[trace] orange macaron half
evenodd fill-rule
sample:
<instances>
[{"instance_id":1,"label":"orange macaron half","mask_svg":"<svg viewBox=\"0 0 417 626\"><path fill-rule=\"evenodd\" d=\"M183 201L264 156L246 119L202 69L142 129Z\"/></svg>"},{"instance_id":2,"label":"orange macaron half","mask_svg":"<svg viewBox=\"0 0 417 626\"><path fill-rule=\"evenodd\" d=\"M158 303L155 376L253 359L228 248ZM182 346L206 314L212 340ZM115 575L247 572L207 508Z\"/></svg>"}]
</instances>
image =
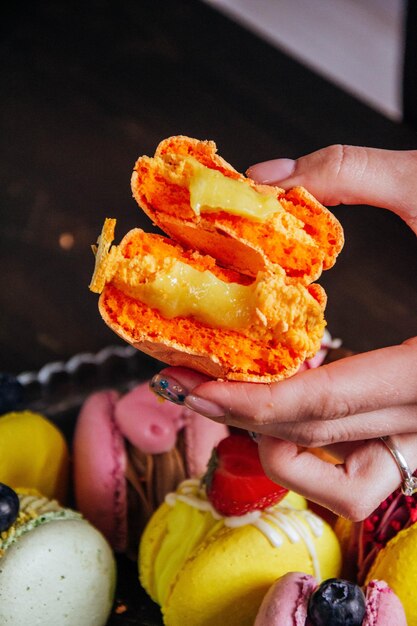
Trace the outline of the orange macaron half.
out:
<instances>
[{"instance_id":1,"label":"orange macaron half","mask_svg":"<svg viewBox=\"0 0 417 626\"><path fill-rule=\"evenodd\" d=\"M334 215L303 188L297 187L286 192L278 187L258 184L237 171L217 154L216 144L212 141L203 141L183 136L175 136L164 140L158 145L154 157L141 156L136 162L131 180L133 194L140 207L168 236L185 246L213 256L222 265L252 276L266 269L273 270L277 265L285 270L287 278L307 284L317 279L323 271L333 266L344 242L342 227Z\"/></svg>"}]
</instances>

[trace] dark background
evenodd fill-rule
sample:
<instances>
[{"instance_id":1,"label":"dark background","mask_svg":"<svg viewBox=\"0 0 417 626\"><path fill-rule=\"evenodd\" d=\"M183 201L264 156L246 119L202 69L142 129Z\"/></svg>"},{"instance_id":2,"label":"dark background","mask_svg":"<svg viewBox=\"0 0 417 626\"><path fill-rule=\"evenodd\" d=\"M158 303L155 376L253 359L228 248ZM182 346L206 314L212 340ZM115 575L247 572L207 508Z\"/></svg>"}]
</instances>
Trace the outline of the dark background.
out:
<instances>
[{"instance_id":1,"label":"dark background","mask_svg":"<svg viewBox=\"0 0 417 626\"><path fill-rule=\"evenodd\" d=\"M414 128L415 66L408 58L407 123L393 123L198 1L126 0L119 2L100 0L81 3L52 1L9 4L0 23L0 69L2 92L0 103L0 370L14 373L41 368L46 362L66 360L78 353L95 352L110 344L122 344L99 318L96 296L87 290L94 264L91 248L107 215L118 219L118 239L131 227L153 228L130 195L130 176L137 156L153 153L158 142L173 133L216 140L221 154L241 172L255 162L281 156L294 158L334 142L400 149L417 149L417 134ZM397 343L417 333L417 248L414 234L394 214L371 207L339 207L334 210L345 229L346 245L335 267L320 278L328 294L327 317L330 331L356 352ZM121 559L118 604L127 604L128 610L112 617L111 624L159 624L159 613L138 589L136 565ZM73 422L85 389L79 396L58 407ZM138 354L138 368L149 368L149 361Z\"/></svg>"},{"instance_id":2,"label":"dark background","mask_svg":"<svg viewBox=\"0 0 417 626\"><path fill-rule=\"evenodd\" d=\"M160 140L174 133L216 140L221 154L240 171L254 162L280 156L295 157L336 142L400 149L417 148L417 135L411 126L391 122L198 1L126 0L122 2L99 0L84 3L47 1L9 7L1 26L0 66L3 96L0 105L0 144L1 156L0 191L1 230L0 239L0 370L16 373L37 368L50 361L65 359L78 352L94 351L119 341L98 317L96 296L87 290L94 263L90 246L97 238L106 215L118 218L118 239L132 226L152 227L130 195L130 175L137 156L152 153ZM327 314L330 331L354 350L366 350L398 342L415 333L417 302L415 237L397 217L385 211L363 207L334 209L345 229L346 245L337 265L320 280L329 295ZM62 233L74 238L72 247L65 249L59 244Z\"/></svg>"}]
</instances>

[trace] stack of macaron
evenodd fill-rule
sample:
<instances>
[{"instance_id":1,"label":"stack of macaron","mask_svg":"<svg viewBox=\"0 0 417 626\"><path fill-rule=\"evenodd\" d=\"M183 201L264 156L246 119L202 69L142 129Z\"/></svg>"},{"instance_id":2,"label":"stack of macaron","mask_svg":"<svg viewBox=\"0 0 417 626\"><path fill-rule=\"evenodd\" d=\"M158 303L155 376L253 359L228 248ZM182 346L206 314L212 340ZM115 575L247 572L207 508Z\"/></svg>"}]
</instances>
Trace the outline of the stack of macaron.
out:
<instances>
[{"instance_id":1,"label":"stack of macaron","mask_svg":"<svg viewBox=\"0 0 417 626\"><path fill-rule=\"evenodd\" d=\"M123 394L115 390L103 390L90 395L84 403L77 420L73 443L74 489L77 507L93 525L102 531L115 551L125 553L136 560L140 535L154 510L162 503L167 493L175 489L178 483L187 478L198 477L204 472L213 447L229 433L227 427L213 422L182 406L163 401L150 390L148 381L135 386L128 392Z\"/></svg>"},{"instance_id":2,"label":"stack of macaron","mask_svg":"<svg viewBox=\"0 0 417 626\"><path fill-rule=\"evenodd\" d=\"M342 227L334 216L302 187L287 192L277 187L261 185L239 173L217 154L215 143L182 136L165 138L159 145L153 157L141 156L136 163L132 177L132 191L141 208L171 239L136 228L127 233L120 244L112 246L116 220L106 219L96 249L96 265L89 289L100 294L99 311L110 328L131 345L169 364L190 367L213 377L267 383L285 378L295 373L304 361L318 352L326 323L324 317L326 295L322 287L315 282L323 271L333 266L344 242Z\"/></svg>"}]
</instances>

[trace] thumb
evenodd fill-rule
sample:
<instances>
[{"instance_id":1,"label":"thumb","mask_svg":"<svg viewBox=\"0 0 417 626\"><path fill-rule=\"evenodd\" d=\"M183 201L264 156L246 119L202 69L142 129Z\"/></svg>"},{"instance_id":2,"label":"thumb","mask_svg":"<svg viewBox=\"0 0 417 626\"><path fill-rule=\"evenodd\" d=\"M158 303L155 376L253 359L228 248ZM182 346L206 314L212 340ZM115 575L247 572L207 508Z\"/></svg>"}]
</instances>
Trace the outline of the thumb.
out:
<instances>
[{"instance_id":1,"label":"thumb","mask_svg":"<svg viewBox=\"0 0 417 626\"><path fill-rule=\"evenodd\" d=\"M322 203L329 206L340 204L365 204L389 209L403 218L416 233L417 229L417 151L396 151L341 145L332 145L302 157L295 161L287 159L278 159L252 165L246 173L257 182L267 184L276 184L286 189L296 186L304 186Z\"/></svg>"}]
</instances>

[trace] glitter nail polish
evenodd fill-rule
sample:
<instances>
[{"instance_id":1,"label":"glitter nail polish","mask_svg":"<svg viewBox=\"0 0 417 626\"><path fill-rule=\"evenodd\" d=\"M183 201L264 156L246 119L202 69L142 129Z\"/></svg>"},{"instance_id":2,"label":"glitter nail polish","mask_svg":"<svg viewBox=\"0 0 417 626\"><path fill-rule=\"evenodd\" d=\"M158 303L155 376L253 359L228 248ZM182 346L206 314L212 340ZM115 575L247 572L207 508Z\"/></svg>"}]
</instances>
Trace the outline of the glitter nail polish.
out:
<instances>
[{"instance_id":1,"label":"glitter nail polish","mask_svg":"<svg viewBox=\"0 0 417 626\"><path fill-rule=\"evenodd\" d=\"M174 404L183 405L187 392L178 381L171 377L161 374L156 374L150 382L150 387L153 392L160 397L174 403Z\"/></svg>"}]
</instances>

